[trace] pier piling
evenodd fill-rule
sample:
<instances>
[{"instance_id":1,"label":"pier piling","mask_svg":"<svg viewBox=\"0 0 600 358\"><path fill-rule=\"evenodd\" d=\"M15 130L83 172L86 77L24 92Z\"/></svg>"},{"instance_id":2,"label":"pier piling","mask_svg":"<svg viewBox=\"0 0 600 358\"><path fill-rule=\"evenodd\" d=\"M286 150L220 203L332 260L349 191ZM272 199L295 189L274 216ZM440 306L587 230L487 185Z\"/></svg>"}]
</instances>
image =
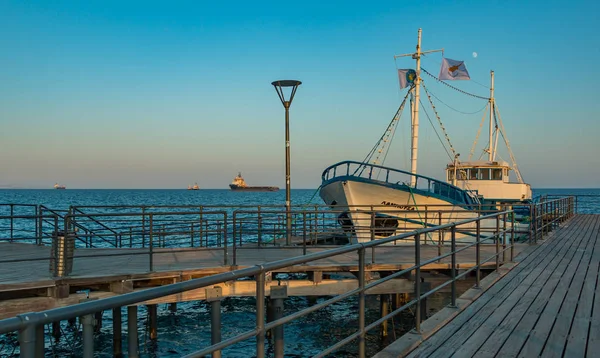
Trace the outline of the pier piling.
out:
<instances>
[{"instance_id":1,"label":"pier piling","mask_svg":"<svg viewBox=\"0 0 600 358\"><path fill-rule=\"evenodd\" d=\"M157 338L157 304L147 305L150 327L150 339L152 340L156 340Z\"/></svg>"},{"instance_id":2,"label":"pier piling","mask_svg":"<svg viewBox=\"0 0 600 358\"><path fill-rule=\"evenodd\" d=\"M116 358L122 357L122 320L121 307L113 309L112 323L113 329L113 356Z\"/></svg>"},{"instance_id":3,"label":"pier piling","mask_svg":"<svg viewBox=\"0 0 600 358\"><path fill-rule=\"evenodd\" d=\"M95 315L90 314L83 316L81 320L83 325L83 358L93 358L94 354L94 325L95 321L94 316Z\"/></svg>"},{"instance_id":4,"label":"pier piling","mask_svg":"<svg viewBox=\"0 0 600 358\"><path fill-rule=\"evenodd\" d=\"M271 286L271 295L270 297L273 314L273 320L277 320L283 318L284 306L284 299L287 298L287 286ZM274 341L274 356L278 358L283 358L284 354L284 325L279 325L273 329Z\"/></svg>"},{"instance_id":5,"label":"pier piling","mask_svg":"<svg viewBox=\"0 0 600 358\"><path fill-rule=\"evenodd\" d=\"M217 286L215 287L206 289L206 296L207 300L211 305L211 344L213 345L221 342L221 301L223 296L221 287ZM221 358L221 351L219 350L212 353L212 358Z\"/></svg>"},{"instance_id":6,"label":"pier piling","mask_svg":"<svg viewBox=\"0 0 600 358\"><path fill-rule=\"evenodd\" d=\"M134 358L139 357L138 334L137 323L137 306L127 306L128 316L128 356Z\"/></svg>"}]
</instances>

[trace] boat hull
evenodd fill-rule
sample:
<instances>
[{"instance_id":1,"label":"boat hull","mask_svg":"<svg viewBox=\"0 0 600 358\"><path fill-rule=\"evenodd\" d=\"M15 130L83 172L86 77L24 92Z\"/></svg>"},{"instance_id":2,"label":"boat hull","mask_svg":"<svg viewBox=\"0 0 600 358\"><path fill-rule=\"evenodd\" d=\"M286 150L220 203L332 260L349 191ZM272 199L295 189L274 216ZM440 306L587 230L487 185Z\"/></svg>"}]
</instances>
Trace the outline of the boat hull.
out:
<instances>
[{"instance_id":1,"label":"boat hull","mask_svg":"<svg viewBox=\"0 0 600 358\"><path fill-rule=\"evenodd\" d=\"M232 191L249 192L266 192L279 191L279 187L269 186L249 186L243 187L232 184L229 184L230 188Z\"/></svg>"},{"instance_id":2,"label":"boat hull","mask_svg":"<svg viewBox=\"0 0 600 358\"><path fill-rule=\"evenodd\" d=\"M326 204L341 210L339 221L351 236L352 243L361 243L428 227L436 226L478 217L479 214L468 207L464 207L432 195L425 195L413 192L407 185L405 191L401 188L393 188L381 183L349 180L334 180L324 185L320 191L320 195ZM476 222L459 226L456 235L456 240L460 242L475 242ZM451 234L448 230L445 234L437 233L427 234L422 237L422 242L429 244L450 244ZM490 230L496 227L496 219L482 220L481 227ZM408 244L413 245L413 239L395 241L395 245Z\"/></svg>"}]
</instances>

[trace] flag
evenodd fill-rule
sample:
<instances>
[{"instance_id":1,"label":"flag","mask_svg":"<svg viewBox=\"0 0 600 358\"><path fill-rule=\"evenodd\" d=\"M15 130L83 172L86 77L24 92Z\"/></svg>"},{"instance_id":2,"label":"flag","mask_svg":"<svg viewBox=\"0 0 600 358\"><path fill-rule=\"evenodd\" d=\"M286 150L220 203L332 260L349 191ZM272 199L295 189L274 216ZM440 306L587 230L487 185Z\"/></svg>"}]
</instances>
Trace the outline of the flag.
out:
<instances>
[{"instance_id":1,"label":"flag","mask_svg":"<svg viewBox=\"0 0 600 358\"><path fill-rule=\"evenodd\" d=\"M470 78L469 74L463 61L459 61L446 58L442 58L442 63L439 76L439 80L469 80Z\"/></svg>"},{"instance_id":2,"label":"flag","mask_svg":"<svg viewBox=\"0 0 600 358\"><path fill-rule=\"evenodd\" d=\"M416 78L416 74L415 70L411 69L400 69L399 68L398 73L400 88L402 89L413 85L414 81Z\"/></svg>"}]
</instances>

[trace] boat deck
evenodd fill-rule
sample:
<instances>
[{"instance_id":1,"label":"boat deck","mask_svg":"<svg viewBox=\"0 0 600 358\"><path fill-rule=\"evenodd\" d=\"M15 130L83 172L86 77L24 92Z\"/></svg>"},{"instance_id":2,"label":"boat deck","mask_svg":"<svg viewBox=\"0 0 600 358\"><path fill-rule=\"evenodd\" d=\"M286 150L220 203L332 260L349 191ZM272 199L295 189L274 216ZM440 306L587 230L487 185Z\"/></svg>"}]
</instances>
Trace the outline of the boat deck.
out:
<instances>
[{"instance_id":1,"label":"boat deck","mask_svg":"<svg viewBox=\"0 0 600 358\"><path fill-rule=\"evenodd\" d=\"M458 308L446 308L423 323L421 334L406 334L375 357L407 356L412 357L565 357L595 357L600 355L600 286L598 282L600 266L600 215L576 215L536 250L526 256L517 258L518 265L489 287L485 292L477 294L468 291L457 302Z\"/></svg>"}]
</instances>

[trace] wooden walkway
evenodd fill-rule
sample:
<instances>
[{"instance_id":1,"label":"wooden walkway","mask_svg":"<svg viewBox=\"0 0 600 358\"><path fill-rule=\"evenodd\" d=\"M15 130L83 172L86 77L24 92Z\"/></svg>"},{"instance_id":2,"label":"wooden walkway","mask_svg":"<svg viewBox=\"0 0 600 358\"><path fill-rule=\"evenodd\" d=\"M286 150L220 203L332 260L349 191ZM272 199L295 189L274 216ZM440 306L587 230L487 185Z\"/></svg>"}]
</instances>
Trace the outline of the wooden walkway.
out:
<instances>
[{"instance_id":1,"label":"wooden walkway","mask_svg":"<svg viewBox=\"0 0 600 358\"><path fill-rule=\"evenodd\" d=\"M377 357L407 356L414 357L600 357L600 288L598 280L600 265L600 215L577 215L558 230L540 247L526 256L518 258L519 263L475 300L463 306L463 310L450 319L427 332L421 334L422 342L411 352L420 339L411 338L409 333L377 355ZM423 326L433 327L436 322L444 322L444 317L436 317L440 312L429 319L433 325L428 325L424 321ZM411 339L414 343L410 345L405 344Z\"/></svg>"}]
</instances>

